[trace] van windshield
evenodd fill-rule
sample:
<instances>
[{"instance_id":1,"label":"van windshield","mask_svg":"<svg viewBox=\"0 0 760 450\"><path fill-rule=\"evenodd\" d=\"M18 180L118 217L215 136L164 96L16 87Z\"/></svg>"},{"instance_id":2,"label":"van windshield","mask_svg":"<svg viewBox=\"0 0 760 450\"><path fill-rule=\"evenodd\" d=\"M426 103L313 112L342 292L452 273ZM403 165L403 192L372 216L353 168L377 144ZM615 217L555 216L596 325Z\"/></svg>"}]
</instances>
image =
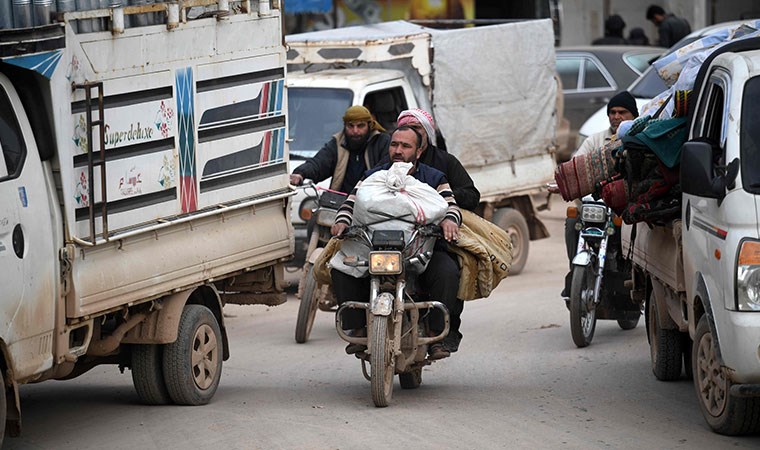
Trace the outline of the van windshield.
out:
<instances>
[{"instance_id":1,"label":"van windshield","mask_svg":"<svg viewBox=\"0 0 760 450\"><path fill-rule=\"evenodd\" d=\"M760 93L760 76L755 76L747 81L744 88L741 117L740 148L740 152L742 184L745 190L754 194L760 194L760 149L760 114L760 102L756 101Z\"/></svg>"},{"instance_id":2,"label":"van windshield","mask_svg":"<svg viewBox=\"0 0 760 450\"><path fill-rule=\"evenodd\" d=\"M351 106L353 97L353 91L347 89L319 88L294 88L288 88L288 109L290 148L292 156L311 157L329 140L332 135L340 131L342 127L342 118L347 108Z\"/></svg>"}]
</instances>

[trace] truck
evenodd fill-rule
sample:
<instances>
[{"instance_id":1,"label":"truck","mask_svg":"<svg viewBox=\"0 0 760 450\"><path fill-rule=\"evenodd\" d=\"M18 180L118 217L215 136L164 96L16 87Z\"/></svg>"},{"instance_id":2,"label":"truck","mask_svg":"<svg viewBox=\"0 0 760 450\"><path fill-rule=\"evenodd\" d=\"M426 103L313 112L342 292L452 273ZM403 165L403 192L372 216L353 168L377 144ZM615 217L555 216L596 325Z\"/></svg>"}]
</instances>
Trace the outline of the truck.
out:
<instances>
[{"instance_id":1,"label":"truck","mask_svg":"<svg viewBox=\"0 0 760 450\"><path fill-rule=\"evenodd\" d=\"M480 215L504 228L512 238L515 256L509 273L517 274L525 267L530 240L548 237L548 231L536 214L533 195L545 193L545 184L552 179L555 166L557 107L561 95L555 73L554 35L551 20L531 20L521 22L462 29L438 30L400 21L285 36L288 49L288 86L290 151L294 161L312 156L342 127L341 117L348 106L366 105L384 128L391 131L401 110L421 108L432 113L449 151L461 161L481 193ZM314 208L312 199L304 198L298 210Z\"/></svg>"},{"instance_id":2,"label":"truck","mask_svg":"<svg viewBox=\"0 0 760 450\"><path fill-rule=\"evenodd\" d=\"M222 309L226 303L276 305L285 301L283 263L293 255L293 236L288 217L293 190L288 184L286 143L285 53L279 8L270 8L270 1L229 4L200 0L62 12L51 24L0 30L0 283L3 287L0 308L0 419L11 436L20 433L19 385L74 378L103 363L130 369L137 395L146 404L203 405L212 399L230 350ZM151 24L134 20L129 28L125 19L149 16ZM201 7L212 13L188 14L189 9ZM101 21L97 31L91 22Z\"/></svg>"},{"instance_id":3,"label":"truck","mask_svg":"<svg viewBox=\"0 0 760 450\"><path fill-rule=\"evenodd\" d=\"M760 136L760 117L758 110L760 95L760 38L750 38L726 44L712 53L701 66L693 91L696 101L687 123L689 134L680 154L681 215L675 220L656 227L638 223L632 242L628 232L623 232L624 248L630 249L633 264L632 297L646 301L645 313L652 369L658 379L666 381L680 379L684 364L687 377L692 377L702 416L714 432L731 435L760 432L760 269L760 217L758 213L760 178L758 159Z\"/></svg>"}]
</instances>

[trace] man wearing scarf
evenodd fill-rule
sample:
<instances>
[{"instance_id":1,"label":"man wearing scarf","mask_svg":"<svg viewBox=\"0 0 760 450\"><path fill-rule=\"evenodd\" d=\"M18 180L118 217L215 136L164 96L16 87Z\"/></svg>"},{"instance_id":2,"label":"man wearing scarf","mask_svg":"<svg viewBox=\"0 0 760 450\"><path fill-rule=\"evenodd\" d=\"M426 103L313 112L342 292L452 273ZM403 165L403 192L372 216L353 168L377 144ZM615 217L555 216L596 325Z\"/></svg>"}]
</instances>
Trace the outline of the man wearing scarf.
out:
<instances>
[{"instance_id":1,"label":"man wearing scarf","mask_svg":"<svg viewBox=\"0 0 760 450\"><path fill-rule=\"evenodd\" d=\"M387 155L390 139L383 128L373 119L369 110L362 106L356 105L347 109L343 117L344 126L343 130L333 136L319 151L315 156L307 160L293 171L290 177L290 183L297 186L302 184L304 179L310 179L317 183L331 177L330 189L346 193L350 193L365 171L377 165L383 157Z\"/></svg>"},{"instance_id":2,"label":"man wearing scarf","mask_svg":"<svg viewBox=\"0 0 760 450\"><path fill-rule=\"evenodd\" d=\"M460 162L455 156L437 146L438 142L434 121L430 113L421 109L404 110L398 115L397 126L408 126L418 131L423 138L422 151L419 161L444 173L458 206L471 211L478 207L480 194L473 181ZM463 336L459 330L461 323L461 315L463 311L464 302L458 299L449 307L450 319L450 331L443 344L446 350L450 352L456 352ZM387 154L382 163L388 162Z\"/></svg>"}]
</instances>

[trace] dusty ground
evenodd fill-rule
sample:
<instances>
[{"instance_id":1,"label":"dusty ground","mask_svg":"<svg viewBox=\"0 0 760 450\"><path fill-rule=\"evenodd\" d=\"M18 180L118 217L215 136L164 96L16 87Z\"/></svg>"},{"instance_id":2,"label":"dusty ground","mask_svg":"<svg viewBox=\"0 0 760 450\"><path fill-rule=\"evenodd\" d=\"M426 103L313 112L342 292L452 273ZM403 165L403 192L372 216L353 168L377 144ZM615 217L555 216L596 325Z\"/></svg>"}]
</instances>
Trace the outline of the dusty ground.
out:
<instances>
[{"instance_id":1,"label":"dusty ground","mask_svg":"<svg viewBox=\"0 0 760 450\"><path fill-rule=\"evenodd\" d=\"M615 322L599 322L593 344L585 349L575 349L570 336L568 313L558 296L567 265L562 239L564 204L554 201L553 210L542 214L553 237L533 243L526 272L503 282L491 298L466 304L463 329L465 338L458 353L425 369L421 388L404 392L397 384L391 406L380 410L372 405L368 381L363 380L358 360L343 353L344 344L335 334L332 315L319 312L310 342L299 346L293 339L298 302L294 299L279 307L229 307L227 322L233 357L225 363L221 385L211 404L203 407L147 407L139 404L128 372L122 375L115 367L100 367L75 380L24 386L21 391L24 426L22 438L6 439L5 448L27 449L138 448L299 449L422 448L719 448L760 446L760 437L730 438L711 433L700 416L691 381L657 382L651 372L643 321L635 330L621 331Z\"/></svg>"}]
</instances>

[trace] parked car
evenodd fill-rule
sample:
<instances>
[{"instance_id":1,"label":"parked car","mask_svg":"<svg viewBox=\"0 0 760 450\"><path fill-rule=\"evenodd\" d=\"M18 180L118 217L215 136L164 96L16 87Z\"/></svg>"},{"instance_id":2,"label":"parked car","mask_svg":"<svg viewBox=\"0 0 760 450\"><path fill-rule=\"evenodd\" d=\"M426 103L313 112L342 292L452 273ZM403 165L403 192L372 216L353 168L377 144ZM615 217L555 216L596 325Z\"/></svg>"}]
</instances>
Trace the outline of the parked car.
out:
<instances>
[{"instance_id":1,"label":"parked car","mask_svg":"<svg viewBox=\"0 0 760 450\"><path fill-rule=\"evenodd\" d=\"M664 49L656 47L634 46L584 46L560 48L556 50L556 67L563 86L565 118L569 119L571 136L575 136L583 123L589 117L600 107L605 106L613 95L628 86L646 70L650 63L661 55ZM559 149L558 158L565 161L580 143L570 138L564 148Z\"/></svg>"},{"instance_id":2,"label":"parked car","mask_svg":"<svg viewBox=\"0 0 760 450\"><path fill-rule=\"evenodd\" d=\"M667 89L665 82L661 79L653 67L649 66L628 88L628 90L636 99L639 110L652 99ZM592 114L580 128L577 140L576 148L590 135L603 130L610 125L606 113L606 106L602 105L596 112ZM713 25L695 31L685 37L675 44L662 55L667 55L701 38L716 32L736 27L745 22L741 21L733 21Z\"/></svg>"}]
</instances>

